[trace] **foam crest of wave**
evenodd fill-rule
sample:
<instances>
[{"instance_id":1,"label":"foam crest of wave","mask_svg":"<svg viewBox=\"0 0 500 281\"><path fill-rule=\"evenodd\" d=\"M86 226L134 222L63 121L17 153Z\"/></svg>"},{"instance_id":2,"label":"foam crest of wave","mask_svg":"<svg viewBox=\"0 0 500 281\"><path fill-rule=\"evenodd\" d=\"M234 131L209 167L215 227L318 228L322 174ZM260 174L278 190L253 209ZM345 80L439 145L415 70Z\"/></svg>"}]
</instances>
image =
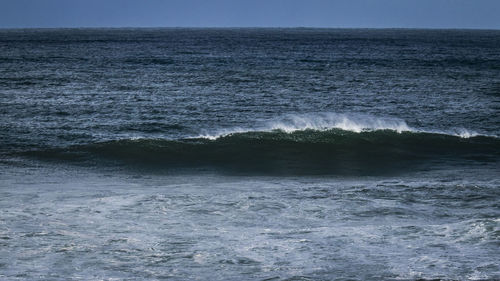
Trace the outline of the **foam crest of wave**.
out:
<instances>
[{"instance_id":1,"label":"foam crest of wave","mask_svg":"<svg viewBox=\"0 0 500 281\"><path fill-rule=\"evenodd\" d=\"M224 129L220 129L215 132L216 133L205 132L193 138L202 138L211 140L215 140L221 137L227 136L233 134L244 133L254 131L258 131L258 129L247 128L235 127L237 128Z\"/></svg>"},{"instance_id":2,"label":"foam crest of wave","mask_svg":"<svg viewBox=\"0 0 500 281\"><path fill-rule=\"evenodd\" d=\"M322 113L314 114L288 115L277 120L267 121L257 126L245 128L239 127L228 129L222 129L211 133L205 132L197 136L197 138L204 138L212 140L233 134L259 131L263 132L267 132L279 130L288 133L305 130L311 130L324 131L334 129L340 129L358 133L366 131L387 130L395 131L400 133L406 131L416 131L408 126L404 120L393 118L381 118L368 115L352 114Z\"/></svg>"},{"instance_id":3,"label":"foam crest of wave","mask_svg":"<svg viewBox=\"0 0 500 281\"><path fill-rule=\"evenodd\" d=\"M477 133L478 132L468 130L464 128L458 128L454 130L454 134L462 138L469 138L481 135Z\"/></svg>"},{"instance_id":4,"label":"foam crest of wave","mask_svg":"<svg viewBox=\"0 0 500 281\"><path fill-rule=\"evenodd\" d=\"M298 131L309 130L324 131L336 129L358 133L383 130L388 130L400 133L404 132L423 133L427 133L454 136L462 138L470 138L478 136L482 136L498 138L498 135L487 135L463 128L452 128L448 130L442 130L426 129L410 127L404 120L396 118L384 117L378 117L370 115L358 114L322 113L316 113L314 114L288 115L276 120L263 121L252 127L235 127L209 132L204 132L194 138L203 138L213 140L234 134L254 132L265 132L280 131L288 133L292 133Z\"/></svg>"},{"instance_id":5,"label":"foam crest of wave","mask_svg":"<svg viewBox=\"0 0 500 281\"><path fill-rule=\"evenodd\" d=\"M404 120L392 118L381 118L365 115L351 115L331 113L321 113L323 114L305 115L296 115L288 116L283 120L270 122L268 126L270 130L281 130L287 132L291 132L310 129L315 130L341 129L346 131L350 131L358 133L365 131L386 130L390 130L398 132L409 131L414 131L406 123Z\"/></svg>"}]
</instances>

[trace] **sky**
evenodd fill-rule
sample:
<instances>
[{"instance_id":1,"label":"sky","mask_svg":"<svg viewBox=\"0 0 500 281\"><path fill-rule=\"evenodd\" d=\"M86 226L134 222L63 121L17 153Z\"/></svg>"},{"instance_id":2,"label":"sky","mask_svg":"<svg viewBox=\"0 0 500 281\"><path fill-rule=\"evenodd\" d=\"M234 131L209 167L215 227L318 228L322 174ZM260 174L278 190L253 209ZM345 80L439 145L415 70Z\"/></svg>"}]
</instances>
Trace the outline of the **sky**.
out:
<instances>
[{"instance_id":1,"label":"sky","mask_svg":"<svg viewBox=\"0 0 500 281\"><path fill-rule=\"evenodd\" d=\"M53 27L303 27L366 28L461 28L500 29L500 0L0 0L0 28Z\"/></svg>"}]
</instances>

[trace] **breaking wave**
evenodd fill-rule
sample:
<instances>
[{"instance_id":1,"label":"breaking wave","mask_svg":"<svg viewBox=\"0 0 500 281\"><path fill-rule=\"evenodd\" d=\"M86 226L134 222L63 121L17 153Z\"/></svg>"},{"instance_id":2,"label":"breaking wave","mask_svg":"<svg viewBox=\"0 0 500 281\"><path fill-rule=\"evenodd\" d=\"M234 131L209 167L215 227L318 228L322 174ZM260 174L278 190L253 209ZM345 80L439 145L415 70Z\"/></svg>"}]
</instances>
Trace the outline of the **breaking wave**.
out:
<instances>
[{"instance_id":1,"label":"breaking wave","mask_svg":"<svg viewBox=\"0 0 500 281\"><path fill-rule=\"evenodd\" d=\"M292 133L298 131L308 130L325 131L335 129L358 133L381 130L388 130L400 133L404 132L425 133L431 133L455 136L463 138L475 137L481 135L476 132L462 128L454 128L447 131L437 130L423 130L410 127L405 121L397 118L379 118L368 115L358 114L319 113L318 113L313 114L289 115L277 121L266 121L260 126L243 128L241 127L219 130L210 133L206 132L197 136L199 138L205 138L213 140L222 137L237 133L281 131L288 133Z\"/></svg>"},{"instance_id":2,"label":"breaking wave","mask_svg":"<svg viewBox=\"0 0 500 281\"><path fill-rule=\"evenodd\" d=\"M162 139L123 139L69 147L26 152L25 154L39 158L73 161L95 165L121 165L148 167L159 169L194 168L209 168L231 172L266 174L324 174L373 175L409 171L420 168L427 169L447 165L460 165L466 163L498 163L500 158L500 139L489 136L468 136L468 138L448 134L410 131L408 126L402 122L386 123L376 122L367 124L343 122L343 128L321 129L329 123L309 123L304 120L297 119L294 126L279 124L267 131L246 131L194 138L172 140Z\"/></svg>"}]
</instances>

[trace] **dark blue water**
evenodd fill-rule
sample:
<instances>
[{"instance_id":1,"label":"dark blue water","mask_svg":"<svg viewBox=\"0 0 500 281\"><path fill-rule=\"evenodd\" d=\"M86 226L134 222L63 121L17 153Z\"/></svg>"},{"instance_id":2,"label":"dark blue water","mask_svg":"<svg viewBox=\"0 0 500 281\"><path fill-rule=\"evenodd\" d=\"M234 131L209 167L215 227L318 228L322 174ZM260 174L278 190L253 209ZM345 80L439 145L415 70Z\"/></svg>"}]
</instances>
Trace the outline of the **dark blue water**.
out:
<instances>
[{"instance_id":1,"label":"dark blue water","mask_svg":"<svg viewBox=\"0 0 500 281\"><path fill-rule=\"evenodd\" d=\"M157 280L162 279L185 280L412 280L421 279L485 280L500 279L500 200L500 31L472 30L252 29L20 29L0 31L0 279L13 280Z\"/></svg>"}]
</instances>

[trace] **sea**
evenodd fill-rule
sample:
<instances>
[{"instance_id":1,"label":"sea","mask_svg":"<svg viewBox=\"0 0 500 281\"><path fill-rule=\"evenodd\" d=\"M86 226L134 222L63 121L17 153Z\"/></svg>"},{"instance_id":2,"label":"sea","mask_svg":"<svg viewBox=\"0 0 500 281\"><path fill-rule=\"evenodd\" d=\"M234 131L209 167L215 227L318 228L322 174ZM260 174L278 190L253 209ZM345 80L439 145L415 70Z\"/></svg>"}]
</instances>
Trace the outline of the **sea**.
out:
<instances>
[{"instance_id":1,"label":"sea","mask_svg":"<svg viewBox=\"0 0 500 281\"><path fill-rule=\"evenodd\" d=\"M500 30L248 28L85 28L77 29L0 29L0 280L500 280Z\"/></svg>"}]
</instances>

